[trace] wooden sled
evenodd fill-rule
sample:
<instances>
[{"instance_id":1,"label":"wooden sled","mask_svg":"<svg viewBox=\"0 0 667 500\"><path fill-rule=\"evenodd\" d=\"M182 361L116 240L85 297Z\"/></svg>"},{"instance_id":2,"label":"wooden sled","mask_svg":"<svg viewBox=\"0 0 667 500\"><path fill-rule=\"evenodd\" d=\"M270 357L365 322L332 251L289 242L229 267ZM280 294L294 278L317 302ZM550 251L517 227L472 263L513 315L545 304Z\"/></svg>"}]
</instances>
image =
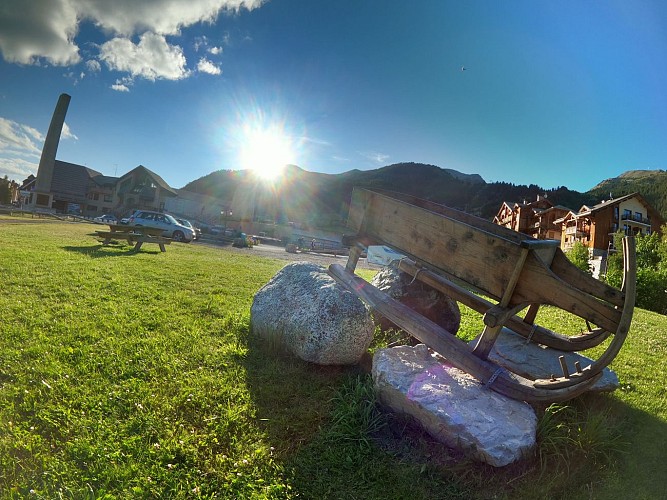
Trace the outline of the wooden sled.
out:
<instances>
[{"instance_id":1,"label":"wooden sled","mask_svg":"<svg viewBox=\"0 0 667 500\"><path fill-rule=\"evenodd\" d=\"M532 402L552 402L570 399L588 390L599 378L603 369L616 357L629 331L634 308L636 269L634 239L629 236L623 239L624 279L621 291L609 286L580 271L565 257L556 240L538 240L471 215L412 196L386 192L354 189L347 226L356 233L343 241L352 248L346 266L331 264L329 274L366 302L375 310L493 390L512 398ZM407 256L397 264L401 270L482 314L485 327L474 348L437 325L380 291L354 273L357 262L363 250L370 245L385 245ZM561 356L562 375L533 380L509 371L487 358L503 326L532 341L563 351L583 351L599 345L612 334L612 339L601 356L587 367L576 365L572 373ZM597 327L577 336L562 335L533 323L541 304L548 304L570 312ZM527 308L523 319L516 314Z\"/></svg>"}]
</instances>

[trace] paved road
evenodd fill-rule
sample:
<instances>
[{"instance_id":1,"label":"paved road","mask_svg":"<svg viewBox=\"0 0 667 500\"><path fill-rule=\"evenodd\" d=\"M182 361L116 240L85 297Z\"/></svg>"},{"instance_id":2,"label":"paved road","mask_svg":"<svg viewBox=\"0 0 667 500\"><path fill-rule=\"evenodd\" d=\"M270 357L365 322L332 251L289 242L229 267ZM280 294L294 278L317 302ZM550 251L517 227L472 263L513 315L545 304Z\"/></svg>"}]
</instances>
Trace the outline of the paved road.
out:
<instances>
[{"instance_id":1,"label":"paved road","mask_svg":"<svg viewBox=\"0 0 667 500\"><path fill-rule=\"evenodd\" d=\"M252 248L235 248L230 245L212 240L201 240L198 244L217 246L223 246L228 250L237 253L260 256L289 261L306 261L315 263L325 267L332 263L338 263L344 266L347 261L347 256L340 256L336 257L328 254L321 254L314 252L301 252L294 254L286 252L284 247L265 244L256 245ZM367 262L365 258L360 258L356 267L366 269L374 269L378 270L382 267Z\"/></svg>"}]
</instances>

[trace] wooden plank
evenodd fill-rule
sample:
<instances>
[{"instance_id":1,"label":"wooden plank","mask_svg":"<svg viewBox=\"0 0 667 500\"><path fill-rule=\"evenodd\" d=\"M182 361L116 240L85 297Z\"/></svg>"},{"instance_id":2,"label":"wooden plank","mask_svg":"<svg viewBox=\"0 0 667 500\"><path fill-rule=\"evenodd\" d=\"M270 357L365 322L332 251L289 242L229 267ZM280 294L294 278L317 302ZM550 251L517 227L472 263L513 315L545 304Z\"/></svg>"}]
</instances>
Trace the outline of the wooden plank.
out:
<instances>
[{"instance_id":1,"label":"wooden plank","mask_svg":"<svg viewBox=\"0 0 667 500\"><path fill-rule=\"evenodd\" d=\"M494 363L473 355L470 346L447 331L379 290L361 278L347 271L339 264L332 264L329 268L329 274L335 279L385 317L407 332L431 347L445 358L453 365L472 375L493 390L512 398L525 401L555 402L570 399L588 390L593 383L599 378L599 374L591 379L578 381L576 374L569 378L575 385L551 389L548 384L539 388L535 388L535 382L508 372Z\"/></svg>"},{"instance_id":2,"label":"wooden plank","mask_svg":"<svg viewBox=\"0 0 667 500\"><path fill-rule=\"evenodd\" d=\"M551 269L559 278L584 292L609 302L619 307L623 307L625 300L625 295L622 291L612 287L582 272L572 264L562 252L557 252L551 265Z\"/></svg>"},{"instance_id":3,"label":"wooden plank","mask_svg":"<svg viewBox=\"0 0 667 500\"><path fill-rule=\"evenodd\" d=\"M362 250L359 245L360 244L356 244L351 247L349 252L348 259L346 265L346 269L351 272L354 272L355 269L362 252Z\"/></svg>"},{"instance_id":4,"label":"wooden plank","mask_svg":"<svg viewBox=\"0 0 667 500\"><path fill-rule=\"evenodd\" d=\"M366 196L365 225L364 234L420 261L427 262L440 269L479 288L498 301L503 294L507 280L522 250L515 242L506 240L449 217L371 192L363 191ZM362 220L355 211L357 205L352 205L350 212L350 223L354 225ZM352 227L358 232L362 227Z\"/></svg>"},{"instance_id":5,"label":"wooden plank","mask_svg":"<svg viewBox=\"0 0 667 500\"><path fill-rule=\"evenodd\" d=\"M526 303L536 303L553 305L582 318L610 332L615 332L621 319L621 311L608 302L604 302L564 281L539 261L536 256L531 253L527 259L522 278L517 285L511 305Z\"/></svg>"},{"instance_id":6,"label":"wooden plank","mask_svg":"<svg viewBox=\"0 0 667 500\"><path fill-rule=\"evenodd\" d=\"M595 347L608 337L609 332L600 330L577 336L570 337L554 332L543 327L526 322L517 316L512 316L505 322L506 326L517 333L538 343L564 351L579 351ZM496 306L489 301L469 291L446 278L432 271L417 266L415 262L408 259L402 259L399 265L399 269L410 274L420 281L478 312L485 315Z\"/></svg>"},{"instance_id":7,"label":"wooden plank","mask_svg":"<svg viewBox=\"0 0 667 500\"><path fill-rule=\"evenodd\" d=\"M529 235L519 233L462 211L451 208L441 204L419 198L414 196L401 193L377 189L370 190L356 189L353 192L350 209L350 220L352 223L351 227L358 227L358 218L362 217L363 209L367 200L371 197L369 195L375 194L403 202L443 216L449 217L462 222L476 227L484 231L501 237L510 241L520 242L526 239L532 239Z\"/></svg>"},{"instance_id":8,"label":"wooden plank","mask_svg":"<svg viewBox=\"0 0 667 500\"><path fill-rule=\"evenodd\" d=\"M523 269L526 259L530 250L528 246L521 245L522 249L519 258L515 264L515 267L510 276L502 297L497 307L498 309L507 311L507 319L511 314L507 308L512 298L516 286ZM486 360L500 332L505 321L500 322L498 317L494 324L489 326L487 318L485 313L485 327L472 353Z\"/></svg>"}]
</instances>

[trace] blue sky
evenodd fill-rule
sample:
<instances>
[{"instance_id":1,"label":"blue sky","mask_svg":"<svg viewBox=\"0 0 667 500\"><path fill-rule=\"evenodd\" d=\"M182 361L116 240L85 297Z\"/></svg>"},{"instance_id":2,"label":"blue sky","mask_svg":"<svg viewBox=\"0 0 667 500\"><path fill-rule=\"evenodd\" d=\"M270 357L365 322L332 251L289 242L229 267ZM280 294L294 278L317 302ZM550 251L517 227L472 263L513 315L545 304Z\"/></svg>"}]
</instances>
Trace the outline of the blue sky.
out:
<instances>
[{"instance_id":1,"label":"blue sky","mask_svg":"<svg viewBox=\"0 0 667 500\"><path fill-rule=\"evenodd\" d=\"M667 3L660 1L489 1L237 0L58 0L2 0L0 13L0 175L19 181L36 171L43 141L60 92L72 95L57 159L86 165L107 175L120 175L141 164L159 174L174 188L219 169L255 168L269 156L315 172L338 173L354 169L369 169L400 162L421 162L481 175L486 180L586 190L629 169L667 169Z\"/></svg>"}]
</instances>

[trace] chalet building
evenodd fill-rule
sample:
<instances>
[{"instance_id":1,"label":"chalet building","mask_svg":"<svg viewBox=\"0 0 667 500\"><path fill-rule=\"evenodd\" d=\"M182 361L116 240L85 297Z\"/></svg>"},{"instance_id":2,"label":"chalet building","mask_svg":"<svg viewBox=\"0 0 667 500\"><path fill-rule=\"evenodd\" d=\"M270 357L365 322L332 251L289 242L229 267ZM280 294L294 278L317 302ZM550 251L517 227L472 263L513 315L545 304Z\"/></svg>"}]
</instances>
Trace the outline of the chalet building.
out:
<instances>
[{"instance_id":1,"label":"chalet building","mask_svg":"<svg viewBox=\"0 0 667 500\"><path fill-rule=\"evenodd\" d=\"M561 249L568 250L577 242L585 243L593 257L606 255L608 251L613 250L613 235L620 231L627 235L649 234L659 231L664 222L658 212L638 193L633 193L621 197L604 201L591 207L583 205L577 213L571 212L555 222L562 225Z\"/></svg>"},{"instance_id":2,"label":"chalet building","mask_svg":"<svg viewBox=\"0 0 667 500\"><path fill-rule=\"evenodd\" d=\"M621 197L604 201L591 207L583 205L578 212L570 212L555 222L562 226L561 248L565 251L570 250L576 242L580 242L588 247L591 258L590 262L594 276L598 277L604 271L609 253L617 250L614 246L614 234L620 231L626 235L650 234L654 232L659 232L664 222L658 212L637 192Z\"/></svg>"},{"instance_id":3,"label":"chalet building","mask_svg":"<svg viewBox=\"0 0 667 500\"><path fill-rule=\"evenodd\" d=\"M546 198L538 195L537 200L530 202L517 203L509 202L503 202L497 214L494 218L494 223L498 224L518 232L524 233L538 239L550 239L561 240L561 224L554 224L554 222L569 213L570 209L559 205L555 206Z\"/></svg>"}]
</instances>

